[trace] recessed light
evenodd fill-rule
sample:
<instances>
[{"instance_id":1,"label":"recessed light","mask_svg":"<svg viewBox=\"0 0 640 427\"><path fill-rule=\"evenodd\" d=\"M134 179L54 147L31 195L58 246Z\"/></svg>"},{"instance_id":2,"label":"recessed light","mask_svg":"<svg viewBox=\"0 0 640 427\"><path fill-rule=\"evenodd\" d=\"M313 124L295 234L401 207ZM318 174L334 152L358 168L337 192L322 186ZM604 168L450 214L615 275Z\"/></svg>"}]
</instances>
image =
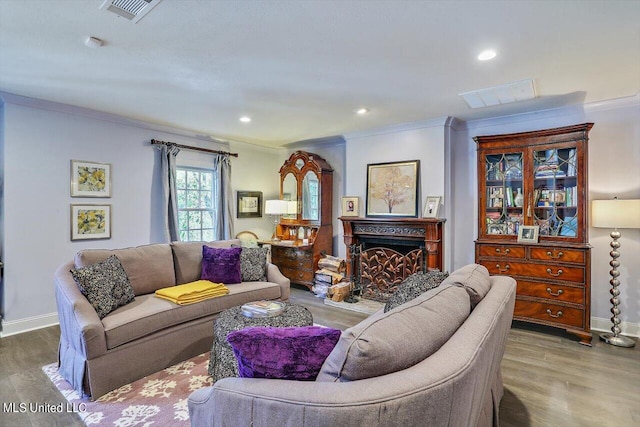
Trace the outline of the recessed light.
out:
<instances>
[{"instance_id":1,"label":"recessed light","mask_svg":"<svg viewBox=\"0 0 640 427\"><path fill-rule=\"evenodd\" d=\"M247 116L243 116L239 118L240 121L244 123L248 123L251 122L251 118Z\"/></svg>"},{"instance_id":2,"label":"recessed light","mask_svg":"<svg viewBox=\"0 0 640 427\"><path fill-rule=\"evenodd\" d=\"M102 46L104 42L100 39L95 37L89 36L85 41L85 45L88 47L93 48L97 48Z\"/></svg>"},{"instance_id":3,"label":"recessed light","mask_svg":"<svg viewBox=\"0 0 640 427\"><path fill-rule=\"evenodd\" d=\"M496 57L497 53L493 50L483 50L477 57L477 59L481 61L485 61L490 60Z\"/></svg>"},{"instance_id":4,"label":"recessed light","mask_svg":"<svg viewBox=\"0 0 640 427\"><path fill-rule=\"evenodd\" d=\"M360 108L356 110L355 109L356 114L361 115L367 114L370 110L367 108Z\"/></svg>"}]
</instances>

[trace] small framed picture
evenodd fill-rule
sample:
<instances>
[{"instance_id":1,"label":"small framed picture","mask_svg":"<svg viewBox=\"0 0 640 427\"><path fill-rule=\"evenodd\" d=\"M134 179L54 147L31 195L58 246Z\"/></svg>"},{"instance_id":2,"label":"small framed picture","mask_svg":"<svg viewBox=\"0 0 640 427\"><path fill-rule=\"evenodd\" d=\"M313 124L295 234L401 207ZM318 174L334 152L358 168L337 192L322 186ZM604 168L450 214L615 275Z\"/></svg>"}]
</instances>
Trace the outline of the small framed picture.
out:
<instances>
[{"instance_id":1,"label":"small framed picture","mask_svg":"<svg viewBox=\"0 0 640 427\"><path fill-rule=\"evenodd\" d=\"M99 197L106 198L111 197L111 165L106 163L101 163L75 160L71 160L71 197Z\"/></svg>"},{"instance_id":2,"label":"small framed picture","mask_svg":"<svg viewBox=\"0 0 640 427\"><path fill-rule=\"evenodd\" d=\"M342 216L350 216L359 217L359 197L346 196L342 198Z\"/></svg>"},{"instance_id":3,"label":"small framed picture","mask_svg":"<svg viewBox=\"0 0 640 427\"><path fill-rule=\"evenodd\" d=\"M111 238L111 205L91 205L71 204L71 240L107 239Z\"/></svg>"},{"instance_id":4,"label":"small framed picture","mask_svg":"<svg viewBox=\"0 0 640 427\"><path fill-rule=\"evenodd\" d=\"M487 224L487 234L494 235L500 235L507 234L507 225L503 223L489 223L491 224Z\"/></svg>"},{"instance_id":5,"label":"small framed picture","mask_svg":"<svg viewBox=\"0 0 640 427\"><path fill-rule=\"evenodd\" d=\"M517 242L533 243L538 243L539 226L529 226L523 225L519 227Z\"/></svg>"},{"instance_id":6,"label":"small framed picture","mask_svg":"<svg viewBox=\"0 0 640 427\"><path fill-rule=\"evenodd\" d=\"M262 205L263 193L259 191L237 191L237 218L250 218L254 217L257 218L262 217Z\"/></svg>"},{"instance_id":7,"label":"small framed picture","mask_svg":"<svg viewBox=\"0 0 640 427\"><path fill-rule=\"evenodd\" d=\"M441 196L427 196L425 203L424 212L423 216L426 218L437 218L440 206Z\"/></svg>"}]
</instances>

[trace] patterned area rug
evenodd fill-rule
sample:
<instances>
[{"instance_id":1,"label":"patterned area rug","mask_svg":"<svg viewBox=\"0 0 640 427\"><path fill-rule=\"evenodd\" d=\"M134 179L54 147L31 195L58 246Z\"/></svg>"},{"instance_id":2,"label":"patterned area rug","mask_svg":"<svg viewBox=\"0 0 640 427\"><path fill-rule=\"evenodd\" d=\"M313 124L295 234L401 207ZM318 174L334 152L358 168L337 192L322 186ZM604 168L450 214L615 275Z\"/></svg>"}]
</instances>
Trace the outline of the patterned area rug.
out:
<instances>
[{"instance_id":1,"label":"patterned area rug","mask_svg":"<svg viewBox=\"0 0 640 427\"><path fill-rule=\"evenodd\" d=\"M212 384L212 379L207 373L209 358L208 352L121 387L101 397L93 402L87 399L81 399L78 393L58 373L57 364L46 365L42 369L78 414L87 426L96 425L104 426L108 425L133 427L134 426L189 426L187 399L192 391Z\"/></svg>"}]
</instances>

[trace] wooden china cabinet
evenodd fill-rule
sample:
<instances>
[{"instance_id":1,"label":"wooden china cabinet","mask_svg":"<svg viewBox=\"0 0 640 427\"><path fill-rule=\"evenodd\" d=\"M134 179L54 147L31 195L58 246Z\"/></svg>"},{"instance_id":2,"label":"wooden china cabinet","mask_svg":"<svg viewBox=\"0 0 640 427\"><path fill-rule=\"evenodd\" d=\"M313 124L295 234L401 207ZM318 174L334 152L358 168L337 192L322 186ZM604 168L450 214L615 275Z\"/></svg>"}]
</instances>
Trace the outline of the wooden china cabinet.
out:
<instances>
[{"instance_id":1,"label":"wooden china cabinet","mask_svg":"<svg viewBox=\"0 0 640 427\"><path fill-rule=\"evenodd\" d=\"M318 261L324 254L332 255L333 243L332 214L332 188L333 169L324 159L316 154L303 151L295 151L280 169L281 188L280 193L281 199L295 202L297 212L283 216L277 229L278 236L281 240L277 242L271 242L271 260L292 283L304 285L311 290Z\"/></svg>"},{"instance_id":2,"label":"wooden china cabinet","mask_svg":"<svg viewBox=\"0 0 640 427\"><path fill-rule=\"evenodd\" d=\"M578 336L582 344L591 345L590 318L590 249L588 242L587 201L587 151L588 133L594 123L577 125L531 132L475 137L477 145L479 210L478 215L478 237L475 247L476 262L485 266L491 274L508 275L517 280L517 293L513 319L560 328ZM518 242L518 232L522 226L538 226L538 242Z\"/></svg>"}]
</instances>

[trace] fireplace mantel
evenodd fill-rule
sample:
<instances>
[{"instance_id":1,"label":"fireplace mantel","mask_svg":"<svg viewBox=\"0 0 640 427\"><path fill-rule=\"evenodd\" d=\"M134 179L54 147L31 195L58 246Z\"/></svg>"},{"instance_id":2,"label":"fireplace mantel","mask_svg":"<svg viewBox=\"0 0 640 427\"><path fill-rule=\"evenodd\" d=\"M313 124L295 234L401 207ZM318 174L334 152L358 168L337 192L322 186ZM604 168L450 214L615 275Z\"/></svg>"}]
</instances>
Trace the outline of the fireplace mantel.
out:
<instances>
[{"instance_id":1,"label":"fireplace mantel","mask_svg":"<svg viewBox=\"0 0 640 427\"><path fill-rule=\"evenodd\" d=\"M376 246L386 247L392 245L411 246L415 248L424 247L426 251L426 257L427 269L444 271L443 258L443 228L445 219L431 218L375 218L353 217L339 217L343 224L344 240L347 250L347 265L351 267L351 245L358 245L368 241L376 241L389 243L376 244Z\"/></svg>"}]
</instances>

